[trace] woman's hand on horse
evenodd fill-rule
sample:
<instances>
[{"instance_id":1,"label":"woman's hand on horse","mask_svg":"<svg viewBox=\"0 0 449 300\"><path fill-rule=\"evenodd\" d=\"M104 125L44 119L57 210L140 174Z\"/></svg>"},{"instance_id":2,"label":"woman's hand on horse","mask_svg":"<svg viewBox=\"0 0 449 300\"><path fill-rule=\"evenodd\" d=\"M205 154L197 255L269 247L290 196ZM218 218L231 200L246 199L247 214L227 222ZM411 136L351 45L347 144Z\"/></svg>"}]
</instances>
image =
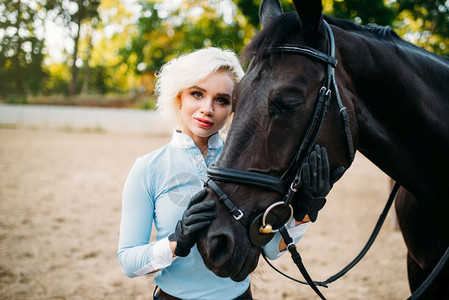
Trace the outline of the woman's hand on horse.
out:
<instances>
[{"instance_id":1,"label":"woman's hand on horse","mask_svg":"<svg viewBox=\"0 0 449 300\"><path fill-rule=\"evenodd\" d=\"M316 145L313 151L309 155L308 160L303 164L302 173L302 185L299 192L299 196L293 204L294 206L294 216L297 221L302 221L307 214L313 223L317 218L318 212L326 203L326 197L331 189L334 181L344 173L344 168L342 167L337 168L333 173L331 179L329 162L326 148Z\"/></svg>"},{"instance_id":2,"label":"woman's hand on horse","mask_svg":"<svg viewBox=\"0 0 449 300\"><path fill-rule=\"evenodd\" d=\"M317 198L326 197L329 192L331 188L330 179L330 171L328 157L326 148L315 145L314 149L309 155L309 157L303 168L302 173L303 186L307 193L309 193L312 197Z\"/></svg>"},{"instance_id":3,"label":"woman's hand on horse","mask_svg":"<svg viewBox=\"0 0 449 300\"><path fill-rule=\"evenodd\" d=\"M209 225L216 216L215 209L214 211L215 202L212 200L201 202L207 196L207 190L203 189L192 197L188 206L181 219L177 224L174 233L170 234L168 238L170 242L176 242L176 246L174 252L175 256L187 256L196 242L199 230L200 230Z\"/></svg>"}]
</instances>

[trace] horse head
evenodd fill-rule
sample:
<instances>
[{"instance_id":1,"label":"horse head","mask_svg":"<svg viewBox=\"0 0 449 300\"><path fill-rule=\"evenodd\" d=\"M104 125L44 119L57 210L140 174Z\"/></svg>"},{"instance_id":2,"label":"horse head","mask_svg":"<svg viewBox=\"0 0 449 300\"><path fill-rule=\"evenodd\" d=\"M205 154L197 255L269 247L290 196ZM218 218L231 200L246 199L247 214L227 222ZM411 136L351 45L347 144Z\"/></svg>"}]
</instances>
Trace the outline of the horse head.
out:
<instances>
[{"instance_id":1,"label":"horse head","mask_svg":"<svg viewBox=\"0 0 449 300\"><path fill-rule=\"evenodd\" d=\"M217 217L199 239L198 248L207 267L219 276L232 278L237 281L242 280L256 268L262 247L272 236L258 237L253 225L267 208L283 199L283 184L289 185L313 145L317 143L328 148L331 170L339 166L350 167L354 153L348 154L347 137L352 141L348 127L356 127L355 123L349 124L346 119L346 132L340 118L340 110L344 109L330 99L334 79L331 75L336 64L333 53L331 53L330 28L323 22L321 1L294 1L296 12L284 13L278 1L263 1L260 8L260 18L264 28L252 41L247 48L245 57L250 61L245 76L235 88L233 103L235 114L223 152L210 174L216 179L218 187L211 190L208 197L222 203L217 206ZM282 223L289 214L288 210L272 212L277 223ZM220 198L230 196L225 201L217 199L217 190ZM349 115L354 108L349 107Z\"/></svg>"}]
</instances>

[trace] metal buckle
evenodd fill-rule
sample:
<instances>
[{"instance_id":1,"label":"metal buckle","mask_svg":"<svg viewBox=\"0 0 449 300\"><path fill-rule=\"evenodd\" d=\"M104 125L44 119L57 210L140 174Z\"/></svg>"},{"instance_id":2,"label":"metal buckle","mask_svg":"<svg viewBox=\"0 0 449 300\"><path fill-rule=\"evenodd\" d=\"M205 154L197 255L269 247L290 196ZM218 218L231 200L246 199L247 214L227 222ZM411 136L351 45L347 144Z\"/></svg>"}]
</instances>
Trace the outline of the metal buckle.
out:
<instances>
[{"instance_id":1,"label":"metal buckle","mask_svg":"<svg viewBox=\"0 0 449 300\"><path fill-rule=\"evenodd\" d=\"M238 214L237 217L234 213L233 216L235 220L240 220L243 216L244 215L242 211L239 209L237 209Z\"/></svg>"},{"instance_id":2,"label":"metal buckle","mask_svg":"<svg viewBox=\"0 0 449 300\"><path fill-rule=\"evenodd\" d=\"M297 192L297 188L294 186L298 186L296 185L299 184L300 181L299 180L296 184L295 181L293 181L290 186L290 190L295 193Z\"/></svg>"}]
</instances>

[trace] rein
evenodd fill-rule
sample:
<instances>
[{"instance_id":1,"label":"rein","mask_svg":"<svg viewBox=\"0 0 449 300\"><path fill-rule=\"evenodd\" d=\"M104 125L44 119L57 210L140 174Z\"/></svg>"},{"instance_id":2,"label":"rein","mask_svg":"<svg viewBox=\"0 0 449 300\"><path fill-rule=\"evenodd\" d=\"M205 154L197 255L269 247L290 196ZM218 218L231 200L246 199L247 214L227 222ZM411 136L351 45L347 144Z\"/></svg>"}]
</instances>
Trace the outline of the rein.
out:
<instances>
[{"instance_id":1,"label":"rein","mask_svg":"<svg viewBox=\"0 0 449 300\"><path fill-rule=\"evenodd\" d=\"M328 284L329 284L339 279L355 266L366 254L374 242L382 226L393 203L400 186L397 182L395 182L385 206L367 242L358 255L345 267L334 275L323 281L313 281L313 285L328 288ZM449 246L430 274L417 290L416 289L407 300L416 300L420 299L422 295L428 288L438 275L449 259ZM283 276L298 283L306 285L310 285L309 280L303 275L307 282L296 279L284 273L275 267L268 259L262 248L262 256L269 266ZM293 252L289 250L295 263L298 255L300 260L301 259L298 253ZM302 274L301 266L297 264ZM321 294L317 294L323 299L325 299L319 295Z\"/></svg>"},{"instance_id":2,"label":"rein","mask_svg":"<svg viewBox=\"0 0 449 300\"><path fill-rule=\"evenodd\" d=\"M363 258L370 248L374 242L387 216L388 212L391 207L393 203L398 190L400 186L397 182L395 182L386 204L382 211L382 212L367 242L358 255L345 267L334 275L323 281L314 281L314 285L325 287L327 288L329 284L337 280L346 274L350 270ZM278 269L271 263L269 261L262 249L262 255L266 262L276 271L285 277L298 283L307 285L308 283L291 277Z\"/></svg>"}]
</instances>

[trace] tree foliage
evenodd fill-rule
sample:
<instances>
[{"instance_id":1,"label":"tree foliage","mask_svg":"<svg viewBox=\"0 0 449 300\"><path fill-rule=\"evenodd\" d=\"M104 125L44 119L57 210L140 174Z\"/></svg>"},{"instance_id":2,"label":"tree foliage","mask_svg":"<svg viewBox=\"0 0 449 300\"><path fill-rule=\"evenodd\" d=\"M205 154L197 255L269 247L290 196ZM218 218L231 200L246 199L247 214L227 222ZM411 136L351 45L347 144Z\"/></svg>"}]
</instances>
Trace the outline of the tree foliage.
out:
<instances>
[{"instance_id":1,"label":"tree foliage","mask_svg":"<svg viewBox=\"0 0 449 300\"><path fill-rule=\"evenodd\" d=\"M73 40L73 47L71 65L71 82L69 92L72 96L78 92L78 55L79 43L81 26L83 22L90 22L90 26L95 26L99 22L98 15L98 7L101 0L48 0L46 6L47 10L51 10L56 12L56 20L63 26L70 29L70 36Z\"/></svg>"},{"instance_id":2,"label":"tree foliage","mask_svg":"<svg viewBox=\"0 0 449 300\"><path fill-rule=\"evenodd\" d=\"M416 0L412 1L406 0L397 0L394 5L398 12L398 16L395 22L395 26L400 34L417 45L435 53L442 55L449 55L449 1L440 1Z\"/></svg>"},{"instance_id":3,"label":"tree foliage","mask_svg":"<svg viewBox=\"0 0 449 300\"><path fill-rule=\"evenodd\" d=\"M179 54L207 46L218 46L239 52L245 44L247 35L252 30L251 26L242 15L236 16L236 7L230 1L216 2L201 0L203 1L184 1L178 6L172 7L160 1L141 1L142 11L137 23L138 33L127 47L121 49L120 53L125 61L130 61L137 73L157 70L168 60Z\"/></svg>"},{"instance_id":4,"label":"tree foliage","mask_svg":"<svg viewBox=\"0 0 449 300\"><path fill-rule=\"evenodd\" d=\"M127 62L122 59L119 53L121 48L126 47L137 33L134 22L134 17L131 11L119 0L102 0L98 10L100 21L91 34L96 38L89 42L87 35L81 40L80 49L80 57L84 62L82 67L83 71L88 67L92 69L89 84L89 91L102 94L111 93L124 93L133 88L136 84L137 78L130 70L131 69ZM87 79L83 75L83 84ZM93 47L89 51L89 46Z\"/></svg>"},{"instance_id":5,"label":"tree foliage","mask_svg":"<svg viewBox=\"0 0 449 300\"><path fill-rule=\"evenodd\" d=\"M46 74L43 70L42 66L44 55L44 39L36 34L36 28L43 24L45 18L45 14L40 13L40 8L44 3L39 1L35 1L33 6L21 1L5 0L0 3L0 96L5 97L9 97L16 95L37 94L41 89Z\"/></svg>"},{"instance_id":6,"label":"tree foliage","mask_svg":"<svg viewBox=\"0 0 449 300\"><path fill-rule=\"evenodd\" d=\"M360 0L354 1L333 1L332 9L330 13L334 16L339 18L348 19L354 20L356 23L361 24L375 23L379 25L391 25L394 19L395 15L394 10L390 7L385 5L383 0Z\"/></svg>"},{"instance_id":7,"label":"tree foliage","mask_svg":"<svg viewBox=\"0 0 449 300\"><path fill-rule=\"evenodd\" d=\"M0 97L4 99L12 95L22 95L44 93L73 94L78 93L125 93L131 91L151 92L153 75L164 63L177 55L207 46L216 46L233 50L239 54L243 48L261 28L258 14L261 0L191 0L173 1L151 0L135 0L140 9L133 10L122 0L2 0L0 4ZM375 23L393 27L403 38L440 55L449 55L449 1L411 0L323 0L324 13L337 17L352 20L359 24ZM49 17L65 29L73 46L65 47L64 61L53 61L48 56L48 47L44 42L45 22ZM280 0L284 11L295 10L292 1Z\"/></svg>"},{"instance_id":8,"label":"tree foliage","mask_svg":"<svg viewBox=\"0 0 449 300\"><path fill-rule=\"evenodd\" d=\"M262 1L260 0L235 0L235 2L238 7L243 15L247 18L248 22L254 27L260 29L259 12L259 8ZM294 10L294 6L292 1L280 0L281 5L284 11L290 11Z\"/></svg>"}]
</instances>

